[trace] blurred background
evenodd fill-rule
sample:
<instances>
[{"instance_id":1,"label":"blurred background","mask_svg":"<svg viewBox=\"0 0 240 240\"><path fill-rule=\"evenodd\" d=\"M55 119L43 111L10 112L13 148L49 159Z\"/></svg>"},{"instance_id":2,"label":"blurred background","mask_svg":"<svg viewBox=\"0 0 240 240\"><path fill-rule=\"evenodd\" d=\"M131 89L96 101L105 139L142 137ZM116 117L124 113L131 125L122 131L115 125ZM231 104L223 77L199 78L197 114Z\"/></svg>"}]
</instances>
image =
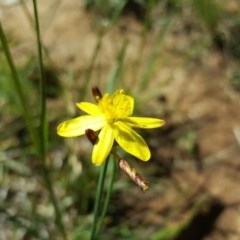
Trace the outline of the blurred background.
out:
<instances>
[{"instance_id":1,"label":"blurred background","mask_svg":"<svg viewBox=\"0 0 240 240\"><path fill-rule=\"evenodd\" d=\"M118 168L114 186L114 190L102 234L100 239L163 240L240 240L240 111L240 0L234 0L84 0L43 0L38 1L41 36L43 47L46 82L49 135L46 164L62 215L68 239L81 240L88 240L93 218L93 206L99 170L91 164L92 146L85 137L64 139L56 135L56 127L60 122L82 114L74 103L82 101L95 101L91 95L91 86L98 86L102 92L112 92L116 89L123 88L130 92L135 98L135 115L150 116L165 119L166 125L162 128L141 132L151 149L152 157L149 162L143 163L126 154L127 159L150 183L150 188L143 194ZM42 177L43 173L25 125L18 96L11 80L12 75L0 44L0 120L0 240L35 239L62 239L55 222L55 213ZM34 127L39 129L39 69L36 37L33 14L33 3L29 0L0 0L0 18L27 101Z\"/></svg>"}]
</instances>

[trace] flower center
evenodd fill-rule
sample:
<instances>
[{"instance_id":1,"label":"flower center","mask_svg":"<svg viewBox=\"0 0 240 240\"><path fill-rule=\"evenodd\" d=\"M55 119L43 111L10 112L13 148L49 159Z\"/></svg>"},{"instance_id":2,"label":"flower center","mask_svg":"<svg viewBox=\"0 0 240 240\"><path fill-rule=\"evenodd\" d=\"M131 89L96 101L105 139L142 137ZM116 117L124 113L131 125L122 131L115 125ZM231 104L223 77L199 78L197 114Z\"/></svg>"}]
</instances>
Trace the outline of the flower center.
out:
<instances>
[{"instance_id":1,"label":"flower center","mask_svg":"<svg viewBox=\"0 0 240 240\"><path fill-rule=\"evenodd\" d=\"M120 119L127 117L131 115L133 110L133 98L125 93L123 90L118 90L120 91L115 92L112 96L108 94L105 94L99 103L98 106L100 110L104 115L107 122L111 124L119 120Z\"/></svg>"}]
</instances>

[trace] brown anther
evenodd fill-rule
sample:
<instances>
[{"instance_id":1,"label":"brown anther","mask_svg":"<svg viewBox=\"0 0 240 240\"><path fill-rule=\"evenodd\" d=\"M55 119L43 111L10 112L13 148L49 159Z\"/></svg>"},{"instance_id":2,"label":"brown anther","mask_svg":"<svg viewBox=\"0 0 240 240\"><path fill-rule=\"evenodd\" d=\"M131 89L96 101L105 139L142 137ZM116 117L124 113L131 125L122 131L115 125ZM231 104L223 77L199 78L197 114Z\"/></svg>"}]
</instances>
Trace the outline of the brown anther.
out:
<instances>
[{"instance_id":1,"label":"brown anther","mask_svg":"<svg viewBox=\"0 0 240 240\"><path fill-rule=\"evenodd\" d=\"M119 166L122 171L140 188L143 192L146 191L149 187L149 182L143 178L140 174L136 172L136 171L133 167L132 168L128 162L122 159L119 159Z\"/></svg>"},{"instance_id":2,"label":"brown anther","mask_svg":"<svg viewBox=\"0 0 240 240\"><path fill-rule=\"evenodd\" d=\"M97 103L101 100L102 96L102 95L98 87L94 86L93 88L92 86L92 94L95 99Z\"/></svg>"},{"instance_id":3,"label":"brown anther","mask_svg":"<svg viewBox=\"0 0 240 240\"><path fill-rule=\"evenodd\" d=\"M85 135L86 135L88 139L93 145L96 144L96 143L98 139L98 134L91 129L86 129L85 131Z\"/></svg>"}]
</instances>

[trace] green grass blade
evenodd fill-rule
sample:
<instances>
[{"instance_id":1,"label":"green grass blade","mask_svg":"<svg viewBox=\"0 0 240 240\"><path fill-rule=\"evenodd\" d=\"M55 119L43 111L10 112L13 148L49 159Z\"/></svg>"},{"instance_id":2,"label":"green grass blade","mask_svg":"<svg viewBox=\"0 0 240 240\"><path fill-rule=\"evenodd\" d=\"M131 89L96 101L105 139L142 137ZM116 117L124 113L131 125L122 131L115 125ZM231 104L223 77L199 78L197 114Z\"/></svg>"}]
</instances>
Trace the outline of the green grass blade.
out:
<instances>
[{"instance_id":1,"label":"green grass blade","mask_svg":"<svg viewBox=\"0 0 240 240\"><path fill-rule=\"evenodd\" d=\"M149 82L153 71L154 64L157 58L159 53L159 49L163 42L165 37L169 30L174 18L174 14L172 14L166 19L165 23L162 28L159 32L153 45L152 49L148 58L145 66L143 72L142 77L139 84L138 89L139 92L147 88Z\"/></svg>"},{"instance_id":2,"label":"green grass blade","mask_svg":"<svg viewBox=\"0 0 240 240\"><path fill-rule=\"evenodd\" d=\"M103 193L104 185L106 178L106 174L108 166L109 158L110 157L108 157L102 167L101 166L98 182L96 196L94 206L94 220L91 233L91 240L96 240L98 236L96 236L97 232L97 228L99 219L99 214L100 206L102 201L102 197Z\"/></svg>"},{"instance_id":3,"label":"green grass blade","mask_svg":"<svg viewBox=\"0 0 240 240\"><path fill-rule=\"evenodd\" d=\"M1 21L0 22L0 38L3 50L7 60L12 76L12 78L17 96L19 97L19 99L22 109L23 116L30 136L33 143L36 149L38 150L39 144L38 138L34 126L33 128L33 123L31 117L29 113L29 108L26 101L24 92L20 82L20 79L18 74L14 63L9 49L7 40L2 26Z\"/></svg>"},{"instance_id":4,"label":"green grass blade","mask_svg":"<svg viewBox=\"0 0 240 240\"><path fill-rule=\"evenodd\" d=\"M46 103L46 80L45 78L43 62L42 49L40 37L40 31L38 19L38 13L36 0L33 0L34 14L37 40L38 54L39 61L40 77L40 86L41 98L40 102L41 106L40 117L40 142L41 140L40 147L40 152L42 160L45 160L46 156L46 151L48 139L48 124L47 120Z\"/></svg>"},{"instance_id":5,"label":"green grass blade","mask_svg":"<svg viewBox=\"0 0 240 240\"><path fill-rule=\"evenodd\" d=\"M107 92L113 93L116 88L116 85L117 81L120 77L122 73L123 67L123 65L127 49L128 43L128 41L125 41L122 46L118 54L116 62L117 62L115 67L114 67L110 73L109 77L107 81Z\"/></svg>"},{"instance_id":6,"label":"green grass blade","mask_svg":"<svg viewBox=\"0 0 240 240\"><path fill-rule=\"evenodd\" d=\"M47 149L48 135L48 126L46 106L46 79L45 79L43 63L42 48L40 34L38 11L37 3L36 0L33 0L34 15L36 31L38 51L39 62L40 74L40 82L41 98L40 102L41 106L40 117L40 145L39 147L40 151L39 153L41 162L42 162L43 171L43 175L47 189L48 189L50 197L50 199L54 207L56 216L56 222L62 235L63 239L67 239L67 236L64 225L62 221L62 214L58 205L58 203L53 187L49 171L46 166L45 163Z\"/></svg>"}]
</instances>

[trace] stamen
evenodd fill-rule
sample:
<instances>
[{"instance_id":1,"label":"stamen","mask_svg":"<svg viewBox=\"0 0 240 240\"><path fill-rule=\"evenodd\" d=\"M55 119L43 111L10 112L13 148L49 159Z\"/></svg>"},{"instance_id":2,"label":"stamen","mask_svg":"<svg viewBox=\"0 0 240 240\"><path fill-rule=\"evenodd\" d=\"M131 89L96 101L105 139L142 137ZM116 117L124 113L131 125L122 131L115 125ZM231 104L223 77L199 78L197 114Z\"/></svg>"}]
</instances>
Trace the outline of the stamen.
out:
<instances>
[{"instance_id":1,"label":"stamen","mask_svg":"<svg viewBox=\"0 0 240 240\"><path fill-rule=\"evenodd\" d=\"M92 94L95 99L97 103L101 100L102 96L102 95L98 87L94 86L93 88L92 86Z\"/></svg>"},{"instance_id":2,"label":"stamen","mask_svg":"<svg viewBox=\"0 0 240 240\"><path fill-rule=\"evenodd\" d=\"M93 145L97 143L96 142L98 141L98 134L94 131L91 129L86 129L85 131L85 135L86 135L88 139Z\"/></svg>"}]
</instances>

